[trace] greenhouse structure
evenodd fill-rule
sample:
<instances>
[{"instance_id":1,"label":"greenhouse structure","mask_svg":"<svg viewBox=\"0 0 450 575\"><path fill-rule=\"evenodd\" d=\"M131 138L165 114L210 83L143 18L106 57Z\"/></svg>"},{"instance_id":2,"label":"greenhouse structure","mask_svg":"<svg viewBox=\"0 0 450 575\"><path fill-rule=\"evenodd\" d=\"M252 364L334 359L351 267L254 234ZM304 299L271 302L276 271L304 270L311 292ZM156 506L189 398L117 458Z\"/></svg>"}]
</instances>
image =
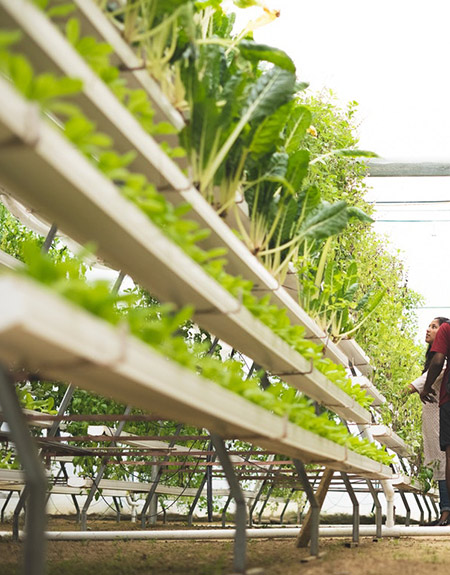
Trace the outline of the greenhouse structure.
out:
<instances>
[{"instance_id":1,"label":"greenhouse structure","mask_svg":"<svg viewBox=\"0 0 450 575\"><path fill-rule=\"evenodd\" d=\"M388 344L378 353L384 325L395 325L410 343L408 327L417 296L406 288L401 262L384 252L370 229L373 214L363 195L371 177L449 175L449 163L392 163L360 149L343 112L310 94L288 53L253 40L254 24L236 33L234 15L215 0L0 0L0 441L1 573L7 545L18 544L24 574L53 573L47 549L53 541L112 541L156 540L150 553L164 555L164 540L232 540L232 573L272 573L247 565L248 542L254 539L289 540L293 547L308 548L301 560L321 557L321 538L338 538L357 548L362 536L378 541L386 537L447 535L445 526L426 526L439 518L437 485L423 459L419 427L413 423L421 402L397 397L410 372L397 381L395 346ZM346 525L319 525L324 501L336 495L345 496L350 513ZM415 376L419 375L424 348L405 342ZM96 503L101 502L111 520L108 530L93 528ZM278 16L261 2L238 0L233 9L257 6L264 21ZM69 523L61 530L48 527L64 498ZM362 496L372 509L370 525L360 521ZM230 566L216 569L197 573L231 573ZM122 573L160 573L150 568Z\"/></svg>"}]
</instances>

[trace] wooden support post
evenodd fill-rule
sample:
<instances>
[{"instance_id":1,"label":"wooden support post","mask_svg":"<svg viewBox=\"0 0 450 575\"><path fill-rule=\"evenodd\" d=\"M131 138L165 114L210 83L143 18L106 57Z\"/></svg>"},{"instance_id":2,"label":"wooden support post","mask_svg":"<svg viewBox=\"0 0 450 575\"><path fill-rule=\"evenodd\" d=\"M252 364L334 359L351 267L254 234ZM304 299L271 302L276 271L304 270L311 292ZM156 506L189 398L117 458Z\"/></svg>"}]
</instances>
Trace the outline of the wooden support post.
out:
<instances>
[{"instance_id":1,"label":"wooden support post","mask_svg":"<svg viewBox=\"0 0 450 575\"><path fill-rule=\"evenodd\" d=\"M318 488L315 494L316 499L319 506L319 511L322 506L328 491L334 472L327 468L325 468ZM310 507L302 523L301 529L296 541L296 547L307 547L311 537L311 523L312 509Z\"/></svg>"}]
</instances>

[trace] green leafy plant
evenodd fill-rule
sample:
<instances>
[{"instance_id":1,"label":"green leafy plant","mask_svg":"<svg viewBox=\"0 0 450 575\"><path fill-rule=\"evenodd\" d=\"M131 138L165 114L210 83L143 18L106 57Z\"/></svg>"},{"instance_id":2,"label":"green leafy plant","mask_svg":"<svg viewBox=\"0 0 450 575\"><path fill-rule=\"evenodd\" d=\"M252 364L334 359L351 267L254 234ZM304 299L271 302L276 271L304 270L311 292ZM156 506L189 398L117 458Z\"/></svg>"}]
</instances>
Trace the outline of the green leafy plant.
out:
<instances>
[{"instance_id":1,"label":"green leafy plant","mask_svg":"<svg viewBox=\"0 0 450 575\"><path fill-rule=\"evenodd\" d=\"M202 344L187 343L179 333L180 324L184 323L190 316L191 310L186 308L174 314L171 306L154 306L148 307L136 306L137 298L136 293L114 294L106 282L102 281L87 283L83 278L83 265L77 260L67 259L56 264L34 244L28 244L23 247L27 264L25 274L45 285L82 308L114 325L126 320L131 333L153 347L154 349L187 368L200 373L204 377L217 383L280 416L286 417L293 423L338 443L347 445L350 440L346 428L330 419L326 413L316 417L312 403L296 390L287 386L281 382L272 384L265 390L261 388L258 375L246 379L241 363L230 359L223 361L209 355L206 347ZM388 461L385 451L379 450L371 456L381 461ZM359 450L359 443L351 442L352 449ZM363 441L361 449L366 453L367 447Z\"/></svg>"},{"instance_id":2,"label":"green leafy plant","mask_svg":"<svg viewBox=\"0 0 450 575\"><path fill-rule=\"evenodd\" d=\"M326 243L319 258L314 266L310 259L305 258L304 262L299 258L297 262L297 268L299 276L299 303L335 341L355 335L359 329L372 315L381 301L385 293L385 289L375 283L374 287L362 294L360 292L360 283L357 264L355 260L348 262L336 262L334 252L331 248L331 237Z\"/></svg>"}]
</instances>

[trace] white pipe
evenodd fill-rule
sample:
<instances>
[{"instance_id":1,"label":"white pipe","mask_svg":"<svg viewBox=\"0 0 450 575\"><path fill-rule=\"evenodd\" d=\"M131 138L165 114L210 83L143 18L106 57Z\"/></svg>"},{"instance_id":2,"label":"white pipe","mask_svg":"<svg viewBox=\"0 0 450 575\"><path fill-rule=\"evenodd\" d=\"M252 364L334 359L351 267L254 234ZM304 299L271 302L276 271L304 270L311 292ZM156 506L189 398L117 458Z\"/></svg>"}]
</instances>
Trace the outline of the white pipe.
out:
<instances>
[{"instance_id":1,"label":"white pipe","mask_svg":"<svg viewBox=\"0 0 450 575\"><path fill-rule=\"evenodd\" d=\"M382 480L381 483L385 497L386 501L386 528L393 528L395 524L395 513L394 504L395 492L392 484L392 480ZM369 425L358 425L358 429L362 432L362 436L368 439L369 441L374 442L374 439Z\"/></svg>"},{"instance_id":2,"label":"white pipe","mask_svg":"<svg viewBox=\"0 0 450 575\"><path fill-rule=\"evenodd\" d=\"M386 510L386 528L393 528L395 524L395 512L394 503L395 493L392 480L381 480L381 484L383 489L387 505Z\"/></svg>"},{"instance_id":3,"label":"white pipe","mask_svg":"<svg viewBox=\"0 0 450 575\"><path fill-rule=\"evenodd\" d=\"M86 540L91 539L95 540L134 539L184 540L221 539L233 539L235 535L235 529L229 529L173 530L123 531L80 531L46 532L46 539L51 540ZM414 536L450 536L450 527L441 527L397 526L390 528L383 526L382 531L382 536L387 537ZM277 538L298 537L299 527L274 528L269 527L265 528L246 529L248 539L259 538ZM319 533L321 537L352 537L352 526L320 526ZM374 536L376 532L376 525L360 525L360 536ZM12 538L12 532L0 532L0 538ZM24 532L19 532L19 538L24 539Z\"/></svg>"},{"instance_id":4,"label":"white pipe","mask_svg":"<svg viewBox=\"0 0 450 575\"><path fill-rule=\"evenodd\" d=\"M133 499L133 493L131 496L127 494L126 496L126 500L128 504L131 508L131 522L134 523L136 522L137 514L137 508L140 504L140 502Z\"/></svg>"}]
</instances>

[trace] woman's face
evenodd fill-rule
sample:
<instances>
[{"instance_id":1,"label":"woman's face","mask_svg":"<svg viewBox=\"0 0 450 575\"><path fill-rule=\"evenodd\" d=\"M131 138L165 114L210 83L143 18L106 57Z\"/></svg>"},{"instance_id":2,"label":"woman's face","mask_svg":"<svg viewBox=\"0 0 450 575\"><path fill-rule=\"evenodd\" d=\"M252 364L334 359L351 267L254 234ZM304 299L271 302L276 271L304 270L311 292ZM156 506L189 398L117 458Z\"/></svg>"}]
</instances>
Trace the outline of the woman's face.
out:
<instances>
[{"instance_id":1,"label":"woman's face","mask_svg":"<svg viewBox=\"0 0 450 575\"><path fill-rule=\"evenodd\" d=\"M437 319L433 319L431 323L429 325L427 329L425 338L425 342L431 344L433 343L438 329L439 329L440 325L438 320Z\"/></svg>"}]
</instances>

